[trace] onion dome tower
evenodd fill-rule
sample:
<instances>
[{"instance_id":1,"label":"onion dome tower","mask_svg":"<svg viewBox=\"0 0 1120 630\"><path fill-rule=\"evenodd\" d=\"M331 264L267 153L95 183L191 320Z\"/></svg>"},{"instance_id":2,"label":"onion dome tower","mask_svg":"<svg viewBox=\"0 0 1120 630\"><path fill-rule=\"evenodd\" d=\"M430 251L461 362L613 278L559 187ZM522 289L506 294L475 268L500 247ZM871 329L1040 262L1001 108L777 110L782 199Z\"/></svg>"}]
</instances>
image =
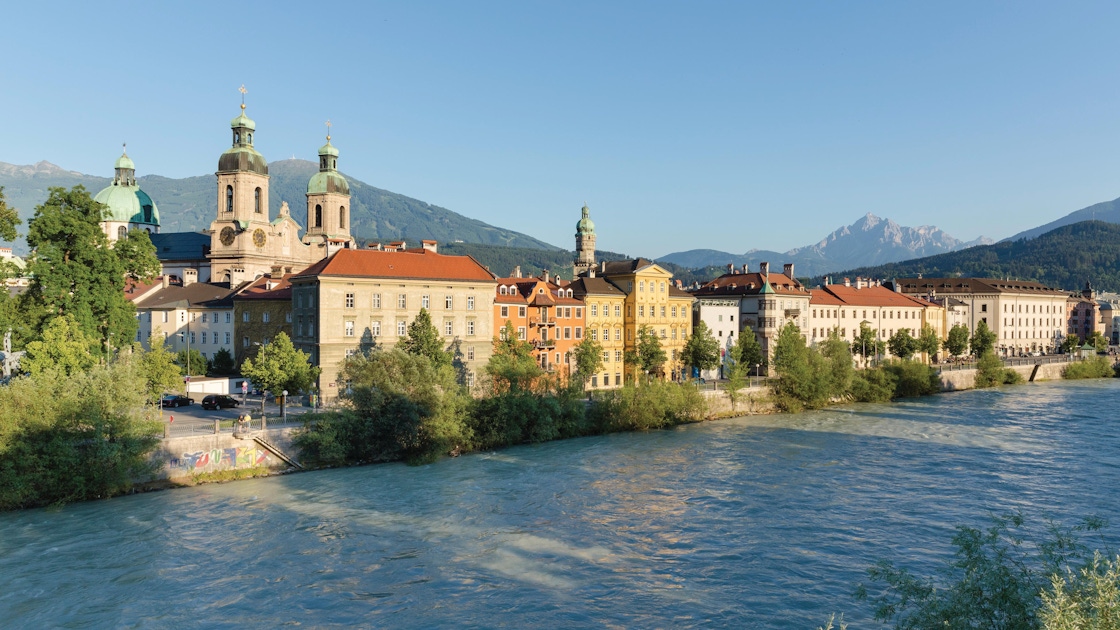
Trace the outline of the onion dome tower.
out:
<instances>
[{"instance_id":1,"label":"onion dome tower","mask_svg":"<svg viewBox=\"0 0 1120 630\"><path fill-rule=\"evenodd\" d=\"M596 236L594 222L590 219L588 206L584 204L582 211L582 217L577 223L575 236L577 257L573 264L574 277L587 276L596 265L595 258Z\"/></svg>"},{"instance_id":2,"label":"onion dome tower","mask_svg":"<svg viewBox=\"0 0 1120 630\"><path fill-rule=\"evenodd\" d=\"M112 184L97 193L93 200L106 205L106 210L101 222L102 228L111 243L123 237L132 229L139 229L158 234L160 225L158 209L148 194L138 187L135 176L135 165L124 150L114 165L115 173Z\"/></svg>"},{"instance_id":3,"label":"onion dome tower","mask_svg":"<svg viewBox=\"0 0 1120 630\"><path fill-rule=\"evenodd\" d=\"M328 133L325 144L319 150L319 171L310 178L307 187L307 220L304 241L308 243L324 243L338 247L349 247L352 240L350 232L350 191L348 182L337 170L338 149L331 144L330 125L328 120Z\"/></svg>"},{"instance_id":4,"label":"onion dome tower","mask_svg":"<svg viewBox=\"0 0 1120 630\"><path fill-rule=\"evenodd\" d=\"M231 121L232 146L220 156L217 170L218 190L218 222L236 221L242 231L248 227L248 223L253 221L268 222L268 165L266 159L253 147L253 137L255 133L255 122L245 115L245 104L243 99L240 115Z\"/></svg>"}]
</instances>

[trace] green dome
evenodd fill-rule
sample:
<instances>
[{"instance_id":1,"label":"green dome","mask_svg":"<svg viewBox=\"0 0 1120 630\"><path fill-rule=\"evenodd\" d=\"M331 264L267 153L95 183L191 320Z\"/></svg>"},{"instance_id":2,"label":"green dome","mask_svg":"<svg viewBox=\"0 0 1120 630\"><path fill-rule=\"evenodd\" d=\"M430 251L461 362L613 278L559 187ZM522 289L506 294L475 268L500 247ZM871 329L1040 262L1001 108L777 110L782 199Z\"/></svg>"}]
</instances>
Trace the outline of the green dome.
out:
<instances>
[{"instance_id":1,"label":"green dome","mask_svg":"<svg viewBox=\"0 0 1120 630\"><path fill-rule=\"evenodd\" d=\"M233 129L244 128L255 131L255 122L246 116L243 108L240 115L231 121L231 128Z\"/></svg>"},{"instance_id":2,"label":"green dome","mask_svg":"<svg viewBox=\"0 0 1120 630\"><path fill-rule=\"evenodd\" d=\"M321 156L332 156L337 157L339 154L338 150L330 144L329 136L326 144L320 148L318 154Z\"/></svg>"},{"instance_id":3,"label":"green dome","mask_svg":"<svg viewBox=\"0 0 1120 630\"><path fill-rule=\"evenodd\" d=\"M160 226L158 209L148 194L141 190L138 186L113 184L102 190L94 197L94 201L104 204L107 208L103 220L132 223L143 225Z\"/></svg>"},{"instance_id":4,"label":"green dome","mask_svg":"<svg viewBox=\"0 0 1120 630\"><path fill-rule=\"evenodd\" d=\"M116 162L114 168L117 169L128 169L135 170L135 166L133 162L126 154L122 154L122 155Z\"/></svg>"},{"instance_id":5,"label":"green dome","mask_svg":"<svg viewBox=\"0 0 1120 630\"><path fill-rule=\"evenodd\" d=\"M268 164L264 157L251 146L245 145L231 147L222 154L219 159L218 172L230 172L243 171L252 172L264 175L268 175Z\"/></svg>"},{"instance_id":6,"label":"green dome","mask_svg":"<svg viewBox=\"0 0 1120 630\"><path fill-rule=\"evenodd\" d=\"M313 175L308 184L307 189L307 194L328 193L336 193L346 195L350 195L350 189L347 181L338 171L321 171Z\"/></svg>"},{"instance_id":7,"label":"green dome","mask_svg":"<svg viewBox=\"0 0 1120 630\"><path fill-rule=\"evenodd\" d=\"M595 228L593 221L589 218L589 208L585 205L582 209L582 216L581 220L577 222L577 234L594 234Z\"/></svg>"}]
</instances>

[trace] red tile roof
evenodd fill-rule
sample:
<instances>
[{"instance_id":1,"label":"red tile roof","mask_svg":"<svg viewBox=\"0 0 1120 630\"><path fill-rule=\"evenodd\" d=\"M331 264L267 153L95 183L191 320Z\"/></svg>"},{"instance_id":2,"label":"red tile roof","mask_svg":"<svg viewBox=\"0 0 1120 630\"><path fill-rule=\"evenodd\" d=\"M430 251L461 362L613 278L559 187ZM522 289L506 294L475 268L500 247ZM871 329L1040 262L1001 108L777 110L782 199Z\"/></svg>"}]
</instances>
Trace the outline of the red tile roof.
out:
<instances>
[{"instance_id":1,"label":"red tile roof","mask_svg":"<svg viewBox=\"0 0 1120 630\"><path fill-rule=\"evenodd\" d=\"M833 296L844 304L851 306L886 307L893 308L932 306L927 302L892 290L882 286L877 286L858 288L841 284L824 285L820 291ZM818 291L813 291L813 304L817 301Z\"/></svg>"},{"instance_id":2,"label":"red tile roof","mask_svg":"<svg viewBox=\"0 0 1120 630\"><path fill-rule=\"evenodd\" d=\"M292 279L316 276L367 277L386 278L444 280L495 282L497 278L473 257L445 255L421 249L395 252L364 249L342 249L331 256L294 275Z\"/></svg>"},{"instance_id":3,"label":"red tile roof","mask_svg":"<svg viewBox=\"0 0 1120 630\"><path fill-rule=\"evenodd\" d=\"M765 277L759 272L744 273L732 273L724 274L703 285L692 294L698 297L708 295L754 295L760 293ZM766 277L776 293L791 295L804 295L809 292L796 280L789 277L782 273L770 272Z\"/></svg>"}]
</instances>

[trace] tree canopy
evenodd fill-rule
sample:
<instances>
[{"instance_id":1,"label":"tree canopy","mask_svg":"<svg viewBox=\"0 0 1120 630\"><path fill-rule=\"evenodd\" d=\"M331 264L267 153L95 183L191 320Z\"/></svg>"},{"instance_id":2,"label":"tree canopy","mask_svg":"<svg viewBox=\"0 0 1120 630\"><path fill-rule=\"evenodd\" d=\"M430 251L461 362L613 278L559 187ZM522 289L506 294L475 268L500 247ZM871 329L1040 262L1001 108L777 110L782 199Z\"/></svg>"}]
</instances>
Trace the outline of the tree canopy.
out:
<instances>
[{"instance_id":1,"label":"tree canopy","mask_svg":"<svg viewBox=\"0 0 1120 630\"><path fill-rule=\"evenodd\" d=\"M948 334L945 343L946 350L953 356L961 356L968 350L969 342L969 333L968 329L965 325L958 323L951 328Z\"/></svg>"},{"instance_id":2,"label":"tree canopy","mask_svg":"<svg viewBox=\"0 0 1120 630\"><path fill-rule=\"evenodd\" d=\"M494 340L493 353L485 369L499 391L518 391L530 389L535 380L544 373L533 356L531 344L518 338L516 328L508 320L498 339Z\"/></svg>"},{"instance_id":3,"label":"tree canopy","mask_svg":"<svg viewBox=\"0 0 1120 630\"><path fill-rule=\"evenodd\" d=\"M280 331L270 343L262 346L256 356L245 360L242 366L242 374L251 379L253 383L275 394L279 394L286 389L291 394L308 390L319 376L320 368L310 364L309 355L295 348L286 333Z\"/></svg>"},{"instance_id":4,"label":"tree canopy","mask_svg":"<svg viewBox=\"0 0 1120 630\"><path fill-rule=\"evenodd\" d=\"M422 307L415 319L408 325L406 338L400 341L399 345L402 350L410 354L424 356L428 358L436 369L452 365L452 355L446 350L438 331L431 321L430 313Z\"/></svg>"},{"instance_id":5,"label":"tree canopy","mask_svg":"<svg viewBox=\"0 0 1120 630\"><path fill-rule=\"evenodd\" d=\"M700 370L710 370L719 366L720 358L720 349L719 344L704 321L699 321L693 329L693 333L686 342L682 351L681 360L684 365L691 366Z\"/></svg>"},{"instance_id":6,"label":"tree canopy","mask_svg":"<svg viewBox=\"0 0 1120 630\"><path fill-rule=\"evenodd\" d=\"M918 342L911 334L909 328L900 328L892 335L888 341L888 345L892 354L897 357L904 359L909 359L918 349Z\"/></svg>"},{"instance_id":7,"label":"tree canopy","mask_svg":"<svg viewBox=\"0 0 1120 630\"><path fill-rule=\"evenodd\" d=\"M971 352L975 357L980 357L993 350L997 339L997 335L988 326L984 320L980 320L977 324L974 332L970 341Z\"/></svg>"},{"instance_id":8,"label":"tree canopy","mask_svg":"<svg viewBox=\"0 0 1120 630\"><path fill-rule=\"evenodd\" d=\"M573 358L575 365L575 370L573 377L582 387L592 375L597 373L603 366L603 347L598 341L585 336L583 340L573 347Z\"/></svg>"}]
</instances>

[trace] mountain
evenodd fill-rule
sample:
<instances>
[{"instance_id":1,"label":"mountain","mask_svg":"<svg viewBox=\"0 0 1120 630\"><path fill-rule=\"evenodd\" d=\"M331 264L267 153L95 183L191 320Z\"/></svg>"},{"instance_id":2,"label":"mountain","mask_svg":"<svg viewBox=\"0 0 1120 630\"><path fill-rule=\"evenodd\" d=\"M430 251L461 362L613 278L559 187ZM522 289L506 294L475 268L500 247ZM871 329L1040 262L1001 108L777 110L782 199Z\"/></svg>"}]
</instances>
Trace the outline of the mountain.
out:
<instances>
[{"instance_id":1,"label":"mountain","mask_svg":"<svg viewBox=\"0 0 1120 630\"><path fill-rule=\"evenodd\" d=\"M759 262L766 261L778 265L794 262L796 273L801 276L822 274L837 269L879 264L963 249L974 245L992 243L990 239L982 238L968 242L959 241L934 226L906 227L869 213L851 225L839 228L818 242L782 253L766 250L751 250L740 256L714 250L691 250L663 256L658 260L692 268L710 265L745 264L756 270Z\"/></svg>"},{"instance_id":2,"label":"mountain","mask_svg":"<svg viewBox=\"0 0 1120 630\"><path fill-rule=\"evenodd\" d=\"M1063 226L1078 222L1095 220L1120 224L1120 198L1111 201L1101 202L1071 213L1061 218L1041 226L1021 232L1004 240L1009 241L1024 239L1035 238L1042 234Z\"/></svg>"},{"instance_id":3,"label":"mountain","mask_svg":"<svg viewBox=\"0 0 1120 630\"><path fill-rule=\"evenodd\" d=\"M854 278L858 276L888 280L900 277L964 277L1011 278L1041 282L1048 286L1070 290L1080 289L1088 281L1101 290L1120 291L1120 225L1101 221L1086 221L1063 226L1032 239L1009 240L930 257L869 267L856 268L833 275L833 281L840 281L842 277Z\"/></svg>"},{"instance_id":4,"label":"mountain","mask_svg":"<svg viewBox=\"0 0 1120 630\"><path fill-rule=\"evenodd\" d=\"M347 175L351 188L351 231L358 240L378 240L382 241L432 239L445 243L458 240L483 244L553 250L560 248L526 235L493 226L428 203L372 186ZM208 227L216 213L217 194L213 175L175 179L154 175L138 177L139 186L154 199L160 211L161 230L165 232L195 231ZM111 178L93 176L66 170L45 161L29 166L18 166L0 162L0 182L9 206L16 207L24 221L33 216L35 207L47 199L49 187L83 185L93 194L111 183ZM305 228L306 188L309 179L318 169L317 163L291 158L269 164L270 180L269 210L276 217L282 201L288 201L292 216Z\"/></svg>"}]
</instances>

